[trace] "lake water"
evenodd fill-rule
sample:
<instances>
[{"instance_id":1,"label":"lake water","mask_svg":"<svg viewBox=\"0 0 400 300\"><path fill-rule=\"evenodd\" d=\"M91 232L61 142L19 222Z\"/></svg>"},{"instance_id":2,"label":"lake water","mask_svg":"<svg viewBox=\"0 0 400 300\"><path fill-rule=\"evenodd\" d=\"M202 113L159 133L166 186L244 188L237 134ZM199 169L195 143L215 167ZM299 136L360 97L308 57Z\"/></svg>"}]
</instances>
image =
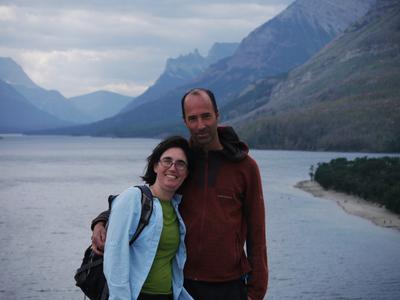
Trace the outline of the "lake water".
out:
<instances>
[{"instance_id":1,"label":"lake water","mask_svg":"<svg viewBox=\"0 0 400 300\"><path fill-rule=\"evenodd\" d=\"M83 299L83 294L74 286L73 275L80 263L84 250L90 241L90 220L107 207L107 195L120 192L129 186L139 183L147 155L158 141L150 139L125 139L74 137L5 136L0 143L0 299L35 299L46 300ZM296 182L307 179L310 165L340 157L353 158L366 155L361 153L333 153L286 151L254 151L250 153L258 162L262 176L267 210L267 232L270 279L267 299L400 299L400 231L379 227L366 220L347 214L332 201L316 198L293 187Z\"/></svg>"}]
</instances>

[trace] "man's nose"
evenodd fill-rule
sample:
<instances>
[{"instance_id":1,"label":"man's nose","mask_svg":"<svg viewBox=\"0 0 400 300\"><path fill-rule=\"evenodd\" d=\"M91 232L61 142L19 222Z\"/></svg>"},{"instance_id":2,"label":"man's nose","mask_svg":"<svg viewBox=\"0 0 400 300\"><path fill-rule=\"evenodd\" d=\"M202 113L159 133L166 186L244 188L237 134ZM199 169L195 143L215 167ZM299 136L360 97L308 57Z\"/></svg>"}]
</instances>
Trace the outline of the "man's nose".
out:
<instances>
[{"instance_id":1,"label":"man's nose","mask_svg":"<svg viewBox=\"0 0 400 300\"><path fill-rule=\"evenodd\" d=\"M197 126L199 130L200 129L204 129L206 126L204 122L202 121L204 120L199 119L198 122Z\"/></svg>"}]
</instances>

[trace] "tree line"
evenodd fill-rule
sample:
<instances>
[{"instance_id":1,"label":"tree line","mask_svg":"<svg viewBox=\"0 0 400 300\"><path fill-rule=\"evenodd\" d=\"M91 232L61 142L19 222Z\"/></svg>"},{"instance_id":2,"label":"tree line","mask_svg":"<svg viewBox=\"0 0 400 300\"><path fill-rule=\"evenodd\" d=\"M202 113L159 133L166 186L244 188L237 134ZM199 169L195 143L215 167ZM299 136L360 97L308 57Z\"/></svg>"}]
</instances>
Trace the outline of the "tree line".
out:
<instances>
[{"instance_id":1,"label":"tree line","mask_svg":"<svg viewBox=\"0 0 400 300\"><path fill-rule=\"evenodd\" d=\"M400 214L400 157L393 157L371 158L364 157L353 160L348 160L345 158L340 158L334 159L327 163L318 163L316 170L311 165L310 172L310 176L321 185L324 189L331 189L358 196L368 201L377 203L396 213Z\"/></svg>"}]
</instances>

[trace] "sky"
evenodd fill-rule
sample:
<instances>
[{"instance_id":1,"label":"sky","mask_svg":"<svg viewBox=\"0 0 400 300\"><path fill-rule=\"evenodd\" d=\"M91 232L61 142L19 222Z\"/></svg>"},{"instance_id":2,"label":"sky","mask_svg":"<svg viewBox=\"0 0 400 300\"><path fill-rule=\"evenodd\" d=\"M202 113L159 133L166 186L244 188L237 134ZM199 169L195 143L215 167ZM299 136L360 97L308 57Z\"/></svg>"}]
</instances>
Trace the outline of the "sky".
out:
<instances>
[{"instance_id":1,"label":"sky","mask_svg":"<svg viewBox=\"0 0 400 300\"><path fill-rule=\"evenodd\" d=\"M100 90L107 90L130 96L138 96L154 83L164 70L167 59L190 53L197 49L204 57L215 42L239 42L252 31L284 10L294 0L202 0L198 1L186 0L99 0L95 1L73 0L0 0L0 57L10 57L18 63L35 83L46 89L59 91L66 97L81 95Z\"/></svg>"}]
</instances>

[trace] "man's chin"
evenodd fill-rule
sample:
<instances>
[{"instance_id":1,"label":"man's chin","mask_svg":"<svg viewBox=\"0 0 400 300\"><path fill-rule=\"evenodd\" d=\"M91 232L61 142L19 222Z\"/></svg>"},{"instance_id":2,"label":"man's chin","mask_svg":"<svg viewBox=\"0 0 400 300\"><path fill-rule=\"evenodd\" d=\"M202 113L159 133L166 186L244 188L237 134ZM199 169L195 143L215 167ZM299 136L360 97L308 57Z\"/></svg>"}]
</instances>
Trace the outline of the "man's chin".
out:
<instances>
[{"instance_id":1,"label":"man's chin","mask_svg":"<svg viewBox=\"0 0 400 300\"><path fill-rule=\"evenodd\" d=\"M197 135L195 142L198 146L204 146L210 144L212 139L211 140L210 136L198 137Z\"/></svg>"}]
</instances>

